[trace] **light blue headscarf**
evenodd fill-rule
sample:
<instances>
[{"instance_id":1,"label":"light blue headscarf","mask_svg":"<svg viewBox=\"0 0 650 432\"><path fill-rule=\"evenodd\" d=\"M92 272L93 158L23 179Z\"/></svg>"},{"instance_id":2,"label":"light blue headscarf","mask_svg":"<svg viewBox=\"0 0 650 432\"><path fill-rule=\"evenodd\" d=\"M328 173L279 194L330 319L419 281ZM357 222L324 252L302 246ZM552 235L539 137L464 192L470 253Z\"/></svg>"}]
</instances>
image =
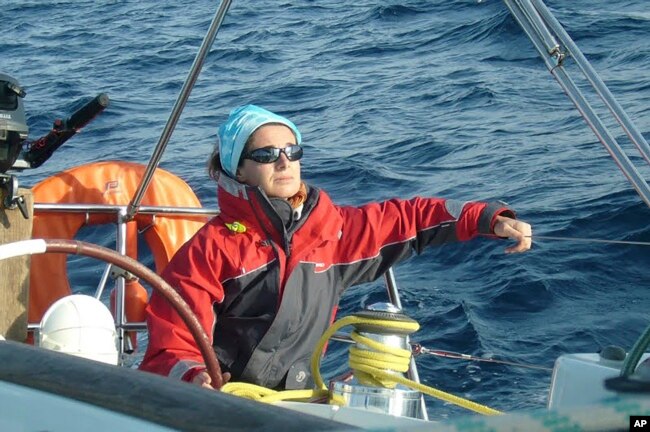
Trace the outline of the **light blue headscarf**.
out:
<instances>
[{"instance_id":1,"label":"light blue headscarf","mask_svg":"<svg viewBox=\"0 0 650 432\"><path fill-rule=\"evenodd\" d=\"M236 172L240 158L247 140L258 128L266 124L273 123L279 123L287 126L292 130L297 140L297 144L301 144L301 135L294 123L286 118L254 105L246 105L237 108L230 112L229 119L218 129L220 162L224 171L232 178L236 178Z\"/></svg>"}]
</instances>

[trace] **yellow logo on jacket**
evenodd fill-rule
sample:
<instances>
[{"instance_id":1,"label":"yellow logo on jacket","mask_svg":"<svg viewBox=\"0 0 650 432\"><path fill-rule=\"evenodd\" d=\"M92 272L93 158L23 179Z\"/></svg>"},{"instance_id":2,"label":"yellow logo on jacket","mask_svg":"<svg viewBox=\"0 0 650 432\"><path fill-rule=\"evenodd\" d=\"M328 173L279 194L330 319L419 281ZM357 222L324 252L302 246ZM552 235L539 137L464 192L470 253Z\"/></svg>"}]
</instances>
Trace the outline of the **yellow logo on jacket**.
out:
<instances>
[{"instance_id":1,"label":"yellow logo on jacket","mask_svg":"<svg viewBox=\"0 0 650 432\"><path fill-rule=\"evenodd\" d=\"M246 232L246 226L241 223L242 222L235 221L231 223L225 223L226 227L231 231L234 233L242 233Z\"/></svg>"}]
</instances>

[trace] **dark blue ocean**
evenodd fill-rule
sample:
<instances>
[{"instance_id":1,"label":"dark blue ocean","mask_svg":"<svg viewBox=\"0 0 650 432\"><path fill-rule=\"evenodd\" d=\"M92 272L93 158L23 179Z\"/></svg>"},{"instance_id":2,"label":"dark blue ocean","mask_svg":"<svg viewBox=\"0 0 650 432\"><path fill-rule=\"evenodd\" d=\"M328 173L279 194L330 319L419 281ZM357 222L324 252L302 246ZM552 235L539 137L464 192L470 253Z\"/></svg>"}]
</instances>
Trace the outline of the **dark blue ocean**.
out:
<instances>
[{"instance_id":1,"label":"dark blue ocean","mask_svg":"<svg viewBox=\"0 0 650 432\"><path fill-rule=\"evenodd\" d=\"M206 207L216 208L215 184L208 177L205 164L215 142L217 128L234 106L253 102L292 118L302 131L307 152L302 164L305 180L325 188L339 204L357 204L394 197L439 196L462 200L503 199L541 235L650 242L650 211L628 183L547 70L534 48L501 1L282 1L235 2L218 35L160 164L188 182ZM426 251L395 268L405 311L423 326L413 338L427 347L550 367L560 354L595 351L611 343L629 349L650 321L650 247L567 241L536 241L529 254L505 255L506 242L479 239ZM27 92L26 107L32 140L46 133L56 117L67 117L84 101L103 91L112 99L109 108L56 152L43 167L21 173L20 184L27 187L65 168L97 160L118 159L146 163L156 145L218 4L213 1L25 1L0 1L0 71L17 77ZM548 0L548 4L647 139L650 134L650 10L645 0L571 1ZM502 410L544 407L551 373L524 368L420 356L417 360L423 382ZM352 288L342 300L342 314L386 298L381 280L372 285ZM104 267L88 261L74 279L75 291L92 293ZM345 345L333 343L324 364L328 375L342 370ZM86 239L110 246L111 229L86 231ZM428 405L437 418L455 414L458 410L429 399ZM628 147L646 180L650 180L650 168Z\"/></svg>"}]
</instances>

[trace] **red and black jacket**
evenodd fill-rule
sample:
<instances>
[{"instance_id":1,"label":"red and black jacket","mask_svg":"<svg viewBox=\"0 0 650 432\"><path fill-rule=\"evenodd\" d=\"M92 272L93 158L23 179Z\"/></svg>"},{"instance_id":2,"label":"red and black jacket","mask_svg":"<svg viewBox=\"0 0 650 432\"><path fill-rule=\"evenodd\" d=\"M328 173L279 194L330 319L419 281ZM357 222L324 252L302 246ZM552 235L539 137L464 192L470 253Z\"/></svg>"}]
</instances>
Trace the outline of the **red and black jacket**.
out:
<instances>
[{"instance_id":1,"label":"red and black jacket","mask_svg":"<svg viewBox=\"0 0 650 432\"><path fill-rule=\"evenodd\" d=\"M222 174L218 181L218 198L221 213L209 222L177 252L162 275L175 287L192 308L209 335L223 370L231 372L233 380L249 382L269 387L302 388L309 382L309 358L316 343L328 326L343 291L348 287L377 279L391 266L427 246L470 239L481 233L492 233L495 217L500 214L514 216L502 203L466 202L417 197L410 200L393 200L356 207L336 206L324 191L311 187L300 218L288 231L270 201L261 190L241 184ZM154 293L147 309L149 344L140 369L187 379L190 372L203 365L200 353L185 325L161 296Z\"/></svg>"}]
</instances>

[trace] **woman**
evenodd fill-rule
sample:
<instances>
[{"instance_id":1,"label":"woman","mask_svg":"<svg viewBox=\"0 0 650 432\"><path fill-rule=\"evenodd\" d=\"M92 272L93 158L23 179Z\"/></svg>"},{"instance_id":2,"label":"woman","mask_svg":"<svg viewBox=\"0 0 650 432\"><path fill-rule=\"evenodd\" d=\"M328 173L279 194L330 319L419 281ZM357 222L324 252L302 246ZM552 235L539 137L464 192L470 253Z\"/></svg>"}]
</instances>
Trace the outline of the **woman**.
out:
<instances>
[{"instance_id":1,"label":"woman","mask_svg":"<svg viewBox=\"0 0 650 432\"><path fill-rule=\"evenodd\" d=\"M211 173L218 183L218 200L221 213L209 222L177 252L162 275L187 301L210 336L226 381L230 378L274 388L305 388L310 386L309 358L315 345L330 323L342 293L347 287L377 279L391 266L429 245L468 240L482 233L515 239L517 243L505 252L523 252L531 247L531 226L514 218L513 212L501 203L461 202L431 198L397 199L355 207L344 207L333 204L326 192L301 181L300 160L303 154L300 132L290 120L253 105L247 105L233 110L226 123L220 127L218 148L211 160ZM153 293L148 309L149 344L141 368L211 388L200 353L186 327L161 296Z\"/></svg>"}]
</instances>

